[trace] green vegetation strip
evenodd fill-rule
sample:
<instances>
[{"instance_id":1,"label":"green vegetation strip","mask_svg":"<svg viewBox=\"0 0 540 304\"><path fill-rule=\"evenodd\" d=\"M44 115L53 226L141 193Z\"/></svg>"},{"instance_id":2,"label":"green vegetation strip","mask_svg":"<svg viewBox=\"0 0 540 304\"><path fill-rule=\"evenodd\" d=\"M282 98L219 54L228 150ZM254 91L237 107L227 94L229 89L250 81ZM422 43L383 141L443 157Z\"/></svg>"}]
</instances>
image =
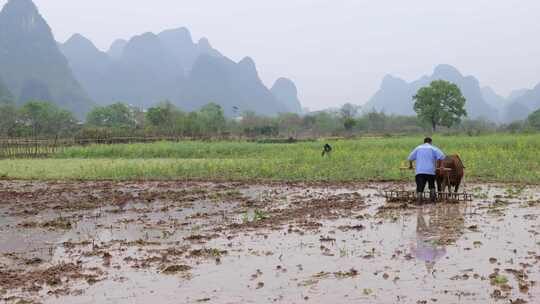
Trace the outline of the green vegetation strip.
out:
<instances>
[{"instance_id":1,"label":"green vegetation strip","mask_svg":"<svg viewBox=\"0 0 540 304\"><path fill-rule=\"evenodd\" d=\"M369 138L354 140L328 141L335 149L329 158L321 158L322 146L325 141L290 144L265 144L242 142L193 142L114 145L101 145L71 148L51 159L27 160L0 160L0 177L24 179L84 179L88 180L111 179L121 180L144 179L174 179L251 180L312 181L411 180L413 173L400 170L408 154L423 139L419 137ZM525 182L540 183L540 135L498 135L477 137L435 137L435 144L449 154L459 154L465 163L467 180L484 181Z\"/></svg>"}]
</instances>

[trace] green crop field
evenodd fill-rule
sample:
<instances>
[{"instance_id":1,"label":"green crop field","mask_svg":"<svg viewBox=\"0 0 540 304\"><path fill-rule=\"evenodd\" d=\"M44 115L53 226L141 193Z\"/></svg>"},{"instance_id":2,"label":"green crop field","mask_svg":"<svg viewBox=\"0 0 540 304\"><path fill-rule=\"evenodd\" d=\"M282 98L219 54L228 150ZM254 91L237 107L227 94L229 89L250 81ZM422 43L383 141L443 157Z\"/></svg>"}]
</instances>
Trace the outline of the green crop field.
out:
<instances>
[{"instance_id":1,"label":"green crop field","mask_svg":"<svg viewBox=\"0 0 540 304\"><path fill-rule=\"evenodd\" d=\"M0 160L0 176L4 178L33 179L114 179L119 180L148 179L157 180L161 179L192 180L197 179L224 180L321 181L374 181L411 179L412 172L399 170L411 150L422 141L422 137L390 137L328 141L335 148L331 157L321 158L321 152L324 141L289 144L264 144L245 142L198 142L190 141L177 143L167 142L147 144L101 145L70 148L48 159L28 160ZM467 181L494 181L540 183L540 135L491 135L478 137L452 136L434 138L434 144L440 147L447 154L459 154L465 163Z\"/></svg>"}]
</instances>

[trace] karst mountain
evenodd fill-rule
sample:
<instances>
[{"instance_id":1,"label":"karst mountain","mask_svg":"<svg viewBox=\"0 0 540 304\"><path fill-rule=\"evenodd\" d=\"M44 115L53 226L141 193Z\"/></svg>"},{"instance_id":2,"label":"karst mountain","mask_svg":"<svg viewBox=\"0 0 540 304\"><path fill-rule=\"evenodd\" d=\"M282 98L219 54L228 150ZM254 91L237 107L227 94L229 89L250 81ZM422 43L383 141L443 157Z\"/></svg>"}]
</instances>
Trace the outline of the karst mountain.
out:
<instances>
[{"instance_id":1,"label":"karst mountain","mask_svg":"<svg viewBox=\"0 0 540 304\"><path fill-rule=\"evenodd\" d=\"M284 86L282 80L278 80L276 90L269 90L261 80L254 60L248 57L236 62L226 57L212 46L207 38L202 38L195 42L188 29L182 27L156 33L143 33L125 40L117 39L106 52L97 48L94 43L80 34L76 34L63 43L56 43L50 28L31 0L9 0L0 14L0 82L19 104L32 100L50 101L83 117L94 105L105 105L117 102L124 102L144 109L164 101L169 101L186 111L196 110L212 101L222 106L226 114L233 115L245 111L251 111L264 115L276 115L283 112L301 112L295 85L289 81Z\"/></svg>"},{"instance_id":2,"label":"karst mountain","mask_svg":"<svg viewBox=\"0 0 540 304\"><path fill-rule=\"evenodd\" d=\"M53 102L64 108L79 114L86 112L93 106L91 100L73 73L68 62L59 49L50 28L39 12L37 8L31 0L9 0L0 13L0 80L10 93L17 104L21 104L31 100L37 100Z\"/></svg>"}]
</instances>

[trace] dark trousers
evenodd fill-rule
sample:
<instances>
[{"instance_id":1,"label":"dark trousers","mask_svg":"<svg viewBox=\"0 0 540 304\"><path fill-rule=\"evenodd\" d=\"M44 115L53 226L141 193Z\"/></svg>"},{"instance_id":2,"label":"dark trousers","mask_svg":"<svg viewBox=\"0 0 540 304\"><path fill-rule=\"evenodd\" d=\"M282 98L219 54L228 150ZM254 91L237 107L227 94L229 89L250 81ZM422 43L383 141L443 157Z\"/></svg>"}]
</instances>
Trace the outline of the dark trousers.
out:
<instances>
[{"instance_id":1,"label":"dark trousers","mask_svg":"<svg viewBox=\"0 0 540 304\"><path fill-rule=\"evenodd\" d=\"M416 177L417 192L419 192L423 193L425 189L426 183L429 183L429 189L431 190L435 190L435 175L423 174L417 174Z\"/></svg>"}]
</instances>

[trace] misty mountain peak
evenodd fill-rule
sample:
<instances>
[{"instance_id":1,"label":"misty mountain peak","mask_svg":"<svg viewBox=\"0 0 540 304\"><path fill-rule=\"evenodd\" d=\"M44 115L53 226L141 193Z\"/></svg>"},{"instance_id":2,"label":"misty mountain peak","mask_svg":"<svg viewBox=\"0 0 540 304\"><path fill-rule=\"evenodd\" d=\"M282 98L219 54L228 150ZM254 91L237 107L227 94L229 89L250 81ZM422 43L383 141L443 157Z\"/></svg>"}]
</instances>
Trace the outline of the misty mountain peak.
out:
<instances>
[{"instance_id":1,"label":"misty mountain peak","mask_svg":"<svg viewBox=\"0 0 540 304\"><path fill-rule=\"evenodd\" d=\"M163 47L159 38L154 34L149 32L138 36L133 37L126 45L124 49L124 56L130 58L134 57L137 58L141 58L145 57L150 58L154 56L159 56L163 51Z\"/></svg>"},{"instance_id":2,"label":"misty mountain peak","mask_svg":"<svg viewBox=\"0 0 540 304\"><path fill-rule=\"evenodd\" d=\"M478 79L476 77L472 76L465 76L467 77L462 78L466 81L470 83L475 86L480 87L480 83Z\"/></svg>"},{"instance_id":3,"label":"misty mountain peak","mask_svg":"<svg viewBox=\"0 0 540 304\"><path fill-rule=\"evenodd\" d=\"M256 70L256 66L255 62L251 57L247 56L248 57L244 57L238 64L242 69L252 72L257 72Z\"/></svg>"},{"instance_id":4,"label":"misty mountain peak","mask_svg":"<svg viewBox=\"0 0 540 304\"><path fill-rule=\"evenodd\" d=\"M159 38L162 44L171 54L179 64L189 70L193 65L199 54L197 47L193 42L191 34L189 30L185 27L175 28L177 29L166 30L158 34L158 38Z\"/></svg>"},{"instance_id":5,"label":"misty mountain peak","mask_svg":"<svg viewBox=\"0 0 540 304\"><path fill-rule=\"evenodd\" d=\"M75 74L78 74L76 70L82 66L90 69L94 69L105 64L108 59L108 56L97 48L90 40L80 34L74 34L64 43L59 45L60 50L69 61L71 67L75 70Z\"/></svg>"},{"instance_id":6,"label":"misty mountain peak","mask_svg":"<svg viewBox=\"0 0 540 304\"><path fill-rule=\"evenodd\" d=\"M33 2L32 0L9 0L7 4L5 5L4 10L5 13L18 14L16 15L21 16L21 14L30 15L34 14L38 14L38 10L36 6Z\"/></svg>"},{"instance_id":7,"label":"misty mountain peak","mask_svg":"<svg viewBox=\"0 0 540 304\"><path fill-rule=\"evenodd\" d=\"M158 36L162 39L166 40L173 41L182 45L188 45L193 44L193 41L192 36L189 30L185 27L182 27L174 29L166 30L158 34Z\"/></svg>"},{"instance_id":8,"label":"misty mountain peak","mask_svg":"<svg viewBox=\"0 0 540 304\"><path fill-rule=\"evenodd\" d=\"M302 112L301 104L298 98L298 91L296 86L293 81L287 78L282 77L277 79L273 86L272 85L271 91L274 96L289 112L300 113Z\"/></svg>"},{"instance_id":9,"label":"misty mountain peak","mask_svg":"<svg viewBox=\"0 0 540 304\"><path fill-rule=\"evenodd\" d=\"M35 33L39 35L44 32L51 32L50 29L45 21L41 16L35 4L30 0L10 0L4 7L0 15L0 27L8 27L4 30L19 31L24 35ZM52 38L52 33L50 35Z\"/></svg>"},{"instance_id":10,"label":"misty mountain peak","mask_svg":"<svg viewBox=\"0 0 540 304\"><path fill-rule=\"evenodd\" d=\"M90 49L98 51L98 50L92 42L88 39L80 34L77 33L73 35L63 44L63 47L75 48L80 49Z\"/></svg>"},{"instance_id":11,"label":"misty mountain peak","mask_svg":"<svg viewBox=\"0 0 540 304\"><path fill-rule=\"evenodd\" d=\"M272 88L278 88L284 90L284 91L288 91L295 95L297 94L297 88L293 81L287 78L283 77L282 77L278 79L277 79Z\"/></svg>"},{"instance_id":12,"label":"misty mountain peak","mask_svg":"<svg viewBox=\"0 0 540 304\"><path fill-rule=\"evenodd\" d=\"M121 60L128 65L137 66L141 69L141 73L146 74L147 82L156 81L158 77L163 78L169 77L170 81L181 79L184 73L184 69L179 61L175 57L170 49L167 48L159 37L152 33L146 33L139 36L133 37L128 43L124 49ZM155 75L150 74L155 72Z\"/></svg>"},{"instance_id":13,"label":"misty mountain peak","mask_svg":"<svg viewBox=\"0 0 540 304\"><path fill-rule=\"evenodd\" d=\"M211 50L212 48L212 47L209 41L206 37L201 37L203 38L200 38L197 44L198 45L200 49L207 50Z\"/></svg>"},{"instance_id":14,"label":"misty mountain peak","mask_svg":"<svg viewBox=\"0 0 540 304\"><path fill-rule=\"evenodd\" d=\"M135 36L128 42L134 44L148 42L153 42L158 41L158 37L154 33L148 32L147 32L137 36Z\"/></svg>"},{"instance_id":15,"label":"misty mountain peak","mask_svg":"<svg viewBox=\"0 0 540 304\"><path fill-rule=\"evenodd\" d=\"M122 57L124 50L124 49L128 42L126 40L122 39L116 39L111 45L107 53L110 57L114 59L118 59Z\"/></svg>"},{"instance_id":16,"label":"misty mountain peak","mask_svg":"<svg viewBox=\"0 0 540 304\"><path fill-rule=\"evenodd\" d=\"M217 50L213 48L209 41L206 37L200 38L197 44L198 52L201 54L205 54L210 55L216 57L222 57L223 55Z\"/></svg>"},{"instance_id":17,"label":"misty mountain peak","mask_svg":"<svg viewBox=\"0 0 540 304\"><path fill-rule=\"evenodd\" d=\"M398 77L395 77L389 74L388 74L384 76L381 87L387 87L402 86L406 85L406 82L402 79Z\"/></svg>"},{"instance_id":18,"label":"misty mountain peak","mask_svg":"<svg viewBox=\"0 0 540 304\"><path fill-rule=\"evenodd\" d=\"M85 92L75 78L66 58L62 54L49 26L40 14L35 4L29 0L10 0L3 8L0 14L0 62L0 77L4 80L5 84L13 95L16 102L23 103L31 99L40 100L52 100L58 105L80 114L89 109L90 102Z\"/></svg>"},{"instance_id":19,"label":"misty mountain peak","mask_svg":"<svg viewBox=\"0 0 540 304\"><path fill-rule=\"evenodd\" d=\"M76 33L71 36L71 37L66 40L65 44L76 43L85 43L90 42L91 44L90 40L89 40L82 35L78 33Z\"/></svg>"},{"instance_id":20,"label":"misty mountain peak","mask_svg":"<svg viewBox=\"0 0 540 304\"><path fill-rule=\"evenodd\" d=\"M448 64L441 64L435 67L433 76L435 77L450 78L459 78L463 77L459 70L453 66Z\"/></svg>"}]
</instances>

